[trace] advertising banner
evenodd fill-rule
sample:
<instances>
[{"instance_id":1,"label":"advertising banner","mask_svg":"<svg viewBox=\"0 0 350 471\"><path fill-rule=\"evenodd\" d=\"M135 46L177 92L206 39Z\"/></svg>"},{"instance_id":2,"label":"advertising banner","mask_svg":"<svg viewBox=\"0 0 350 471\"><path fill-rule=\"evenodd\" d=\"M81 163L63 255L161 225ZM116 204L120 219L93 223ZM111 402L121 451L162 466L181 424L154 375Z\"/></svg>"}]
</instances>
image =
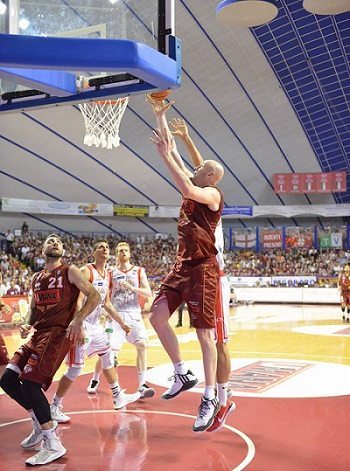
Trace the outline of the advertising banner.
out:
<instances>
[{"instance_id":1,"label":"advertising banner","mask_svg":"<svg viewBox=\"0 0 350 471\"><path fill-rule=\"evenodd\" d=\"M277 193L320 193L343 192L347 192L346 177L346 172L308 173L288 173L274 174L273 179L274 191Z\"/></svg>"},{"instance_id":2,"label":"advertising banner","mask_svg":"<svg viewBox=\"0 0 350 471\"><path fill-rule=\"evenodd\" d=\"M253 207L251 206L231 206L227 207L223 208L222 216L229 215L238 215L243 218L246 217L252 217L253 213Z\"/></svg>"},{"instance_id":3,"label":"advertising banner","mask_svg":"<svg viewBox=\"0 0 350 471\"><path fill-rule=\"evenodd\" d=\"M140 217L143 217L148 216L149 212L149 207L147 206L124 205L122 205L114 204L113 207L113 212L114 216Z\"/></svg>"},{"instance_id":4,"label":"advertising banner","mask_svg":"<svg viewBox=\"0 0 350 471\"><path fill-rule=\"evenodd\" d=\"M282 229L261 229L260 232L260 246L262 250L267 249L278 248L282 248L283 238Z\"/></svg>"},{"instance_id":5,"label":"advertising banner","mask_svg":"<svg viewBox=\"0 0 350 471\"><path fill-rule=\"evenodd\" d=\"M2 210L5 212L22 212L36 214L47 214L64 215L85 216L90 215L99 216L113 216L113 205L109 203L105 204L86 203L68 202L53 201L31 200L11 198L2 198Z\"/></svg>"},{"instance_id":6,"label":"advertising banner","mask_svg":"<svg viewBox=\"0 0 350 471\"><path fill-rule=\"evenodd\" d=\"M176 220L179 216L180 208L179 206L149 206L149 217L154 218L176 218Z\"/></svg>"}]
</instances>

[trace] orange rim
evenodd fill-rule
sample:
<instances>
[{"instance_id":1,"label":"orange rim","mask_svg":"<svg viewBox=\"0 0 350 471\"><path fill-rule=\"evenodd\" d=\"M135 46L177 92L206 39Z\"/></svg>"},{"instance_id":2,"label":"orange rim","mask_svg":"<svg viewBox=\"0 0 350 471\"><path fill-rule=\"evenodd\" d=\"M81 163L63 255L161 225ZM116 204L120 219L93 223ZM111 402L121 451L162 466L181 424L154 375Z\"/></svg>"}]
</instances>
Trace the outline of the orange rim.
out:
<instances>
[{"instance_id":1,"label":"orange rim","mask_svg":"<svg viewBox=\"0 0 350 471\"><path fill-rule=\"evenodd\" d=\"M126 97L122 98L118 99L120 100L96 100L92 102L92 103L100 105L108 104L112 105L116 105L118 103L126 100L128 98Z\"/></svg>"}]
</instances>

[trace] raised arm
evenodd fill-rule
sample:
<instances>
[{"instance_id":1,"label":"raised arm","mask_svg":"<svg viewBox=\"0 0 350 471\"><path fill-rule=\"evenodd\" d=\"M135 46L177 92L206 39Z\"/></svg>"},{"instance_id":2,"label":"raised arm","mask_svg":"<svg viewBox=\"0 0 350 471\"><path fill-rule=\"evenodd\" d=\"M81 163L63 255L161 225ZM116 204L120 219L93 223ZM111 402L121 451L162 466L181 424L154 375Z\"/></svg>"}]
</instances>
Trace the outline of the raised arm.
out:
<instances>
[{"instance_id":1,"label":"raised arm","mask_svg":"<svg viewBox=\"0 0 350 471\"><path fill-rule=\"evenodd\" d=\"M215 211L219 208L221 196L218 190L213 187L204 187L204 188L194 185L187 173L181 168L175 160L172 154L172 137L168 135L163 136L159 130L155 130L153 138L151 140L157 147L159 153L169 170L173 178L175 183L182 194L185 198L189 198L201 203L209 206L209 208Z\"/></svg>"},{"instance_id":2,"label":"raised arm","mask_svg":"<svg viewBox=\"0 0 350 471\"><path fill-rule=\"evenodd\" d=\"M179 138L184 144L191 158L192 162L195 167L199 166L203 164L204 160L202 156L198 150L189 134L188 129L186 122L183 119L175 118L169 123L172 128L171 134L174 136Z\"/></svg>"},{"instance_id":3,"label":"raised arm","mask_svg":"<svg viewBox=\"0 0 350 471\"><path fill-rule=\"evenodd\" d=\"M177 149L176 143L174 137L173 139L170 131L166 117L166 113L171 106L174 102L172 101L168 103L158 101L154 100L149 96L147 96L147 99L152 106L155 116L156 116L157 126L162 136L167 137L171 142L171 151L173 158L182 171L190 178L193 176L192 172L186 168L182 158Z\"/></svg>"}]
</instances>

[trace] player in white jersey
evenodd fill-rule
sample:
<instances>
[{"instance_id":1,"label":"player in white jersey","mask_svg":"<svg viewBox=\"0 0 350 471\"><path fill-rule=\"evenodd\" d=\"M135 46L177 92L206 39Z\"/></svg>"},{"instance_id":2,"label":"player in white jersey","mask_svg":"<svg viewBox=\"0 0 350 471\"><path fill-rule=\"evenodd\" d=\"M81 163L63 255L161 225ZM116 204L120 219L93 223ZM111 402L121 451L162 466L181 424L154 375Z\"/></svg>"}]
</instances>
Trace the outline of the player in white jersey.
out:
<instances>
[{"instance_id":1,"label":"player in white jersey","mask_svg":"<svg viewBox=\"0 0 350 471\"><path fill-rule=\"evenodd\" d=\"M114 307L118 312L124 323L128 325L131 329L129 333L122 329L119 323L112 319L108 321L106 326L111 346L117 357L122 346L125 341L135 345L137 353L138 389L142 398L154 397L155 390L149 387L146 382L147 364L147 348L148 338L141 313L140 300L140 296L146 297L150 297L152 294L145 271L142 267L134 266L130 261L130 246L125 242L120 242L116 249L117 263L116 267L111 270L111 301ZM95 372L89 387L91 392L97 389L99 376L100 366L98 361L95 368Z\"/></svg>"},{"instance_id":2,"label":"player in white jersey","mask_svg":"<svg viewBox=\"0 0 350 471\"><path fill-rule=\"evenodd\" d=\"M70 351L66 359L68 368L61 379L51 405L51 414L53 419L60 423L66 423L70 421L70 417L66 415L62 412L62 402L63 398L76 378L81 372L85 362L84 359L86 353L89 356L98 355L100 359L103 372L111 389L115 409L121 409L127 404L135 401L140 398L140 393L130 394L125 394L120 388L116 371L114 367L113 355L108 338L100 322L100 318L102 307L108 313L126 334L131 329L123 322L111 303L109 296L110 275L106 268L106 263L110 255L109 246L106 241L100 240L95 243L93 247L95 260L93 264L88 264L81 269L85 276L100 294L102 300L95 310L88 315L84 320L83 325L85 333L85 341L84 345L74 346ZM85 297L80 293L77 305L78 310L85 302Z\"/></svg>"},{"instance_id":3,"label":"player in white jersey","mask_svg":"<svg viewBox=\"0 0 350 471\"><path fill-rule=\"evenodd\" d=\"M217 258L220 270L220 291L217 305L216 330L215 328L217 355L217 392L220 407L214 419L213 424L205 431L213 432L222 428L228 416L236 407L233 401L228 401L228 383L231 370L231 364L230 355L228 347L229 333L229 314L230 286L229 281L224 272L224 266L225 266L223 254L224 250L224 239L223 232L222 223L221 219L215 230L215 246L218 251ZM186 123L181 119L174 119L170 123L173 129L172 135L181 139L190 155L192 161L195 167L199 166L203 164L203 158L190 137ZM185 168L181 159L180 165Z\"/></svg>"}]
</instances>

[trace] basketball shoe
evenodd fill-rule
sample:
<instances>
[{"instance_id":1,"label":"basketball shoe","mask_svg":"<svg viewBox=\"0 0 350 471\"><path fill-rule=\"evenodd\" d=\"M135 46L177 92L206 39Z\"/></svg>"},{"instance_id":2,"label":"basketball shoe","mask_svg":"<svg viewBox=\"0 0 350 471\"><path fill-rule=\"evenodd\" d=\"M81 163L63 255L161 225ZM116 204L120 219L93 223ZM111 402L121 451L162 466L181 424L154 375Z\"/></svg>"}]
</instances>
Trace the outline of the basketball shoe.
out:
<instances>
[{"instance_id":1,"label":"basketball shoe","mask_svg":"<svg viewBox=\"0 0 350 471\"><path fill-rule=\"evenodd\" d=\"M37 465L42 465L47 464L59 458L65 454L66 450L60 440L57 436L50 439L43 435L43 443L41 449L34 455L26 460L26 465L36 466Z\"/></svg>"},{"instance_id":2,"label":"basketball shoe","mask_svg":"<svg viewBox=\"0 0 350 471\"><path fill-rule=\"evenodd\" d=\"M180 374L175 371L173 376L168 379L173 379L174 381L170 388L161 395L162 399L171 399L177 396L183 391L188 390L195 386L199 381L189 369L186 374Z\"/></svg>"},{"instance_id":3,"label":"basketball shoe","mask_svg":"<svg viewBox=\"0 0 350 471\"><path fill-rule=\"evenodd\" d=\"M198 415L193 426L193 431L198 432L203 432L209 428L212 424L215 416L219 409L219 405L217 397L211 400L206 398L202 396L200 405L198 411Z\"/></svg>"},{"instance_id":4,"label":"basketball shoe","mask_svg":"<svg viewBox=\"0 0 350 471\"><path fill-rule=\"evenodd\" d=\"M123 392L125 391L120 391L118 395L113 397L113 399L114 409L118 410L124 407L128 404L137 401L140 397L140 393L139 391L135 393L131 394L127 394Z\"/></svg>"},{"instance_id":5,"label":"basketball shoe","mask_svg":"<svg viewBox=\"0 0 350 471\"><path fill-rule=\"evenodd\" d=\"M30 435L24 439L21 443L21 447L24 449L30 449L34 447L38 444L40 443L43 438L43 435L42 430L39 424L36 420L32 419L33 427L33 429Z\"/></svg>"},{"instance_id":6,"label":"basketball shoe","mask_svg":"<svg viewBox=\"0 0 350 471\"><path fill-rule=\"evenodd\" d=\"M146 384L144 384L138 388L138 392L140 392L140 398L142 399L146 398L150 398L154 396L155 395L155 391L154 389L150 387L145 383Z\"/></svg>"},{"instance_id":7,"label":"basketball shoe","mask_svg":"<svg viewBox=\"0 0 350 471\"><path fill-rule=\"evenodd\" d=\"M70 422L70 417L62 412L62 405L51 404L50 407L51 414L51 418L59 423L65 424Z\"/></svg>"},{"instance_id":8,"label":"basketball shoe","mask_svg":"<svg viewBox=\"0 0 350 471\"><path fill-rule=\"evenodd\" d=\"M43 433L39 423L34 419L32 419L33 425L33 429L30 435L21 442L21 447L26 450L30 450L35 447L42 441L43 437ZM57 428L57 421L53 420L53 424L54 428Z\"/></svg>"},{"instance_id":9,"label":"basketball shoe","mask_svg":"<svg viewBox=\"0 0 350 471\"><path fill-rule=\"evenodd\" d=\"M228 416L236 409L236 406L234 402L228 402L226 406L221 406L218 411L214 418L212 425L205 431L210 432L215 432L221 429L224 425Z\"/></svg>"},{"instance_id":10,"label":"basketball shoe","mask_svg":"<svg viewBox=\"0 0 350 471\"><path fill-rule=\"evenodd\" d=\"M91 380L88 387L87 388L87 392L90 394L96 394L99 385L99 381L97 380L91 379Z\"/></svg>"}]
</instances>

